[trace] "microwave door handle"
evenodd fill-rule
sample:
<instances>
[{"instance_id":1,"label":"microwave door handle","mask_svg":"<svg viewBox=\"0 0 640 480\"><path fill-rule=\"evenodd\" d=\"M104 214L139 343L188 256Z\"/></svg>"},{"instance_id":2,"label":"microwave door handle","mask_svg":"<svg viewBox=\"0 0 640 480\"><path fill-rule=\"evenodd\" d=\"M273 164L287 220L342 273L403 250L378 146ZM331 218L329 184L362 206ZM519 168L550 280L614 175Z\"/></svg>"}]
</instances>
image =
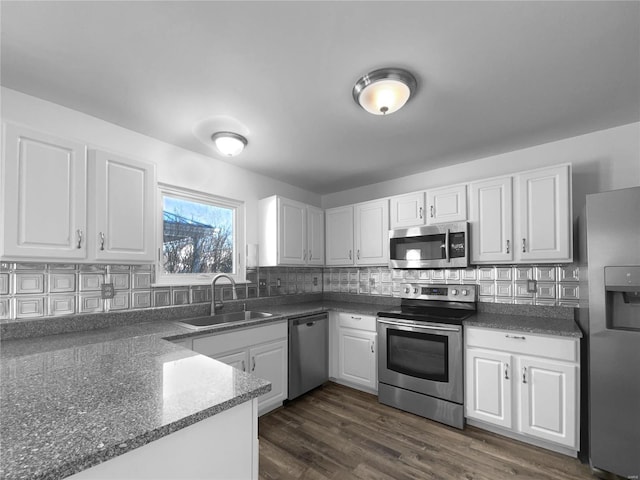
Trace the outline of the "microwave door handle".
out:
<instances>
[{"instance_id":1,"label":"microwave door handle","mask_svg":"<svg viewBox=\"0 0 640 480\"><path fill-rule=\"evenodd\" d=\"M445 242L445 253L446 261L450 263L450 229L446 229Z\"/></svg>"}]
</instances>

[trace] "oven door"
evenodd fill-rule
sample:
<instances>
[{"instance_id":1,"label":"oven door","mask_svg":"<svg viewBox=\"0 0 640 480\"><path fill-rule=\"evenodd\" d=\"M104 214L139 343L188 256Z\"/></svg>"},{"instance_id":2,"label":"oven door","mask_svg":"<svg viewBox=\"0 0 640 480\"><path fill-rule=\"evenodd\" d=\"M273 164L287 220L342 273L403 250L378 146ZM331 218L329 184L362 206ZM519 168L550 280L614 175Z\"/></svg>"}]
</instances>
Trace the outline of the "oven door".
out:
<instances>
[{"instance_id":1,"label":"oven door","mask_svg":"<svg viewBox=\"0 0 640 480\"><path fill-rule=\"evenodd\" d=\"M378 382L462 404L463 400L463 371L462 326L445 324L417 322L379 317L377 321L378 341Z\"/></svg>"}]
</instances>

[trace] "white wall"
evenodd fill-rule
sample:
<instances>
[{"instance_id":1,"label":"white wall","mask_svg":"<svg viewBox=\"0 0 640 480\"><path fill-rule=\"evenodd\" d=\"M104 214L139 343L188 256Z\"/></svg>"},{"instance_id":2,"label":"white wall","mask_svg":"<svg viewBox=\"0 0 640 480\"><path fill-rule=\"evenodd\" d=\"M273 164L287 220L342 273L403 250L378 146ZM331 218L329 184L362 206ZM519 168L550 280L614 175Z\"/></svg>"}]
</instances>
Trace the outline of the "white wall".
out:
<instances>
[{"instance_id":1,"label":"white wall","mask_svg":"<svg viewBox=\"0 0 640 480\"><path fill-rule=\"evenodd\" d=\"M321 199L319 195L262 175L256 174L222 161L183 149L91 116L3 87L1 91L1 107L2 121L15 122L57 136L78 140L94 148L99 148L128 157L156 163L158 181L246 202L246 243L258 243L257 200L275 194L320 207Z\"/></svg>"},{"instance_id":2,"label":"white wall","mask_svg":"<svg viewBox=\"0 0 640 480\"><path fill-rule=\"evenodd\" d=\"M573 164L573 207L574 217L580 214L585 203L585 195L588 194L640 185L640 123L630 124L494 156L484 158L448 167L426 171L418 174L322 196L322 208L330 208L419 190L465 182L568 162Z\"/></svg>"}]
</instances>

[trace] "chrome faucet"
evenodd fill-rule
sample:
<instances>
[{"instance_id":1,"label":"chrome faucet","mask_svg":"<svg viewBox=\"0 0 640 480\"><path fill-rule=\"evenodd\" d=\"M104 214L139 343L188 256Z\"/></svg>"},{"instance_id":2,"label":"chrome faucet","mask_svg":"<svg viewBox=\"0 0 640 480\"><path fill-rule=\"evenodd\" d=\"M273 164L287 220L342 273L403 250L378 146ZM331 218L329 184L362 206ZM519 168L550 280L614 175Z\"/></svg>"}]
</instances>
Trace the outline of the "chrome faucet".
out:
<instances>
[{"instance_id":1,"label":"chrome faucet","mask_svg":"<svg viewBox=\"0 0 640 480\"><path fill-rule=\"evenodd\" d=\"M222 273L216 275L213 279L211 284L212 294L211 311L210 315L212 316L215 315L216 308L224 306L222 300L216 303L215 286L216 282L222 277L227 278L232 285L232 295L233 300L237 300L236 284L233 278L226 274Z\"/></svg>"}]
</instances>

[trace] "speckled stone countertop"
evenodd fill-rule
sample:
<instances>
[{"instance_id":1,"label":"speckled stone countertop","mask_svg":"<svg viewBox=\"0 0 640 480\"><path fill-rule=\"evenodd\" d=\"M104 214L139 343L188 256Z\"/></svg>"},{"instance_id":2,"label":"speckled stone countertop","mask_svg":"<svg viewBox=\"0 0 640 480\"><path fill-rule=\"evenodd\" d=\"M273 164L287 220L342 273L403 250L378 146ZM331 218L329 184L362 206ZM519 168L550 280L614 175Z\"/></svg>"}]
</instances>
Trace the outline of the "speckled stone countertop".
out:
<instances>
[{"instance_id":1,"label":"speckled stone countertop","mask_svg":"<svg viewBox=\"0 0 640 480\"><path fill-rule=\"evenodd\" d=\"M583 334L573 319L569 318L560 318L520 315L488 313L480 312L462 322L465 327L480 327L504 330L520 331L529 333L572 337L581 338Z\"/></svg>"},{"instance_id":2,"label":"speckled stone countertop","mask_svg":"<svg viewBox=\"0 0 640 480\"><path fill-rule=\"evenodd\" d=\"M172 323L160 321L81 332L2 342L0 354L0 395L2 451L0 462L0 478L5 480L24 479L61 479L145 444L270 391L271 383L241 372L219 362L173 344L163 339L183 335L186 330Z\"/></svg>"}]
</instances>

